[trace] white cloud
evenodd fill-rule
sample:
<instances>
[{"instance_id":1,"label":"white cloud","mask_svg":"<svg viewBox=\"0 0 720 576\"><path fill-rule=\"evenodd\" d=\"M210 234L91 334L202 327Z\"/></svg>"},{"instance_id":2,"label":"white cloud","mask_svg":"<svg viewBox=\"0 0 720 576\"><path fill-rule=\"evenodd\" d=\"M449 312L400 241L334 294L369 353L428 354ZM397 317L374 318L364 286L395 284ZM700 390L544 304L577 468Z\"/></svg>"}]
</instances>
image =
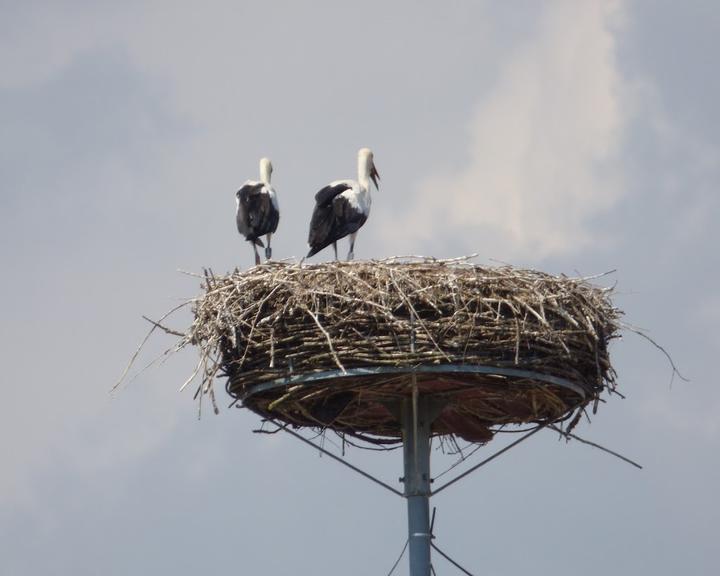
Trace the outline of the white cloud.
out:
<instances>
[{"instance_id":1,"label":"white cloud","mask_svg":"<svg viewBox=\"0 0 720 576\"><path fill-rule=\"evenodd\" d=\"M614 28L621 16L619 3L566 1L549 4L539 21L536 34L502 69L498 82L482 100L471 123L468 161L457 173L434 175L421 184L414 201L415 209L407 214L407 222L393 226L393 236L401 229L405 238L393 238L392 243L407 242L406 250L436 236L439 221L446 235L450 229L461 230L468 253L482 246L484 254L495 257L546 256L575 251L592 241L587 221L609 209L621 194L621 176L615 163L626 118L622 100L623 84L616 67Z\"/></svg>"}]
</instances>

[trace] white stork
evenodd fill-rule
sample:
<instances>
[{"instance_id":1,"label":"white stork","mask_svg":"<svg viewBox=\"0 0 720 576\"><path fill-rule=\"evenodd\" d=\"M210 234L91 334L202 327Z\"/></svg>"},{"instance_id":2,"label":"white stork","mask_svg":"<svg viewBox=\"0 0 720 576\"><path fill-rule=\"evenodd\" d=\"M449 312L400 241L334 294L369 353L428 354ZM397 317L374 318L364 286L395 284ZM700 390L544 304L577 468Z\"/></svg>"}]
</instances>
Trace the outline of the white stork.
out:
<instances>
[{"instance_id":1,"label":"white stork","mask_svg":"<svg viewBox=\"0 0 720 576\"><path fill-rule=\"evenodd\" d=\"M247 180L236 194L237 209L236 220L238 230L248 241L252 243L255 254L255 265L260 264L260 257L257 250L257 246L265 246L259 237L265 235L267 243L265 250L266 260L272 257L271 240L272 234L276 231L279 220L279 208L275 191L270 183L273 168L269 158L262 158L259 163L260 181Z\"/></svg>"},{"instance_id":2,"label":"white stork","mask_svg":"<svg viewBox=\"0 0 720 576\"><path fill-rule=\"evenodd\" d=\"M371 204L370 178L378 189L378 181L380 177L374 164L372 151L368 148L361 148L358 153L358 181L348 180L340 180L332 182L316 193L315 198L316 203L311 219L308 242L311 248L307 256L312 256L332 243L335 253L335 258L337 261L337 240L349 235L350 244L347 260L354 259L354 245L357 232L369 216Z\"/></svg>"}]
</instances>

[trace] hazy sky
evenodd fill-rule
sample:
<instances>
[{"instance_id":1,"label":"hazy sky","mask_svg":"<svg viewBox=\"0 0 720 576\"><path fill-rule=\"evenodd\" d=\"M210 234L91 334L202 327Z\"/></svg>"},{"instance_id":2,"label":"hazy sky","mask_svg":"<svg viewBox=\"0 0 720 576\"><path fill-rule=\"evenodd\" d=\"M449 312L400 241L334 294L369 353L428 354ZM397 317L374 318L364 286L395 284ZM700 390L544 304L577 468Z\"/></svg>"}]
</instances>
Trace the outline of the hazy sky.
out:
<instances>
[{"instance_id":1,"label":"hazy sky","mask_svg":"<svg viewBox=\"0 0 720 576\"><path fill-rule=\"evenodd\" d=\"M714 2L635 1L495 2L0 2L0 251L4 272L0 287L3 415L0 419L0 573L10 575L387 574L405 540L405 503L288 436L254 436L260 418L235 408L197 418L191 391L177 392L196 361L191 349L146 372L113 397L108 392L148 327L140 315L157 316L200 290L197 280L176 272L212 267L217 273L252 265L252 250L236 235L233 193L245 179L257 177L257 160L270 155L282 213L273 253L277 258L303 255L314 191L330 180L354 176L357 148L371 146L383 181L355 250L358 259L413 253L447 257L476 253L481 264L504 261L558 273L591 274L615 269L616 302L627 318L667 348L691 383L670 382L671 370L662 354L631 332L611 350L624 400L613 398L578 433L642 462L642 472L589 447L562 442L549 432L537 436L435 499L437 544L477 575L554 574L715 575L720 514L720 394L715 363L720 350L719 264L720 103L720 6ZM401 473L401 453L377 454L354 450L348 456L392 484ZM162 335L150 343L144 361L174 342ZM433 558L438 575L458 573L440 557ZM182 313L170 324L183 329L190 317ZM503 437L480 453L502 446ZM435 472L448 463L437 457Z\"/></svg>"}]
</instances>

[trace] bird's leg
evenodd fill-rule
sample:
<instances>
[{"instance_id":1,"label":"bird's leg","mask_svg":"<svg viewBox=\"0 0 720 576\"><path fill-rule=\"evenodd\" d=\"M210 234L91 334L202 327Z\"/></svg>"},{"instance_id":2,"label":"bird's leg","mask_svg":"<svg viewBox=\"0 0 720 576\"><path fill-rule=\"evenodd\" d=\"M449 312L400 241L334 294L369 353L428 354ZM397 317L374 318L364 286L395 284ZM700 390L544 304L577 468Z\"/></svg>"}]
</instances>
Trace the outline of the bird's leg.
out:
<instances>
[{"instance_id":1,"label":"bird's leg","mask_svg":"<svg viewBox=\"0 0 720 576\"><path fill-rule=\"evenodd\" d=\"M261 261L260 256L257 249L257 245L253 242L253 246L255 257L255 263L256 265L260 265Z\"/></svg>"},{"instance_id":2,"label":"bird's leg","mask_svg":"<svg viewBox=\"0 0 720 576\"><path fill-rule=\"evenodd\" d=\"M333 242L333 246L335 257L336 262L338 259L337 247L337 243L335 242Z\"/></svg>"},{"instance_id":3,"label":"bird's leg","mask_svg":"<svg viewBox=\"0 0 720 576\"><path fill-rule=\"evenodd\" d=\"M350 246L347 258L348 261L354 260L354 246L356 235L354 232L353 234L351 234L349 238Z\"/></svg>"},{"instance_id":4,"label":"bird's leg","mask_svg":"<svg viewBox=\"0 0 720 576\"><path fill-rule=\"evenodd\" d=\"M272 256L272 251L270 241L271 243L271 238L272 234L267 234L266 237L267 241L267 245L265 249L265 252L266 260L270 260Z\"/></svg>"}]
</instances>

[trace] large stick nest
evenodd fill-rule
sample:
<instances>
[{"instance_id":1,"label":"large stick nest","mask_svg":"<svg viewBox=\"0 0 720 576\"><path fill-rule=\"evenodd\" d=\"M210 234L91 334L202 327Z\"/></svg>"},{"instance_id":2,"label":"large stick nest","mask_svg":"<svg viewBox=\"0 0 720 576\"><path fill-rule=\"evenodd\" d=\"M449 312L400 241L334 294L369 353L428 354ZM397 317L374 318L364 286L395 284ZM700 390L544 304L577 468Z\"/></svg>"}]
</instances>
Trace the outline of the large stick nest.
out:
<instances>
[{"instance_id":1,"label":"large stick nest","mask_svg":"<svg viewBox=\"0 0 720 576\"><path fill-rule=\"evenodd\" d=\"M610 303L610 289L596 287L583 278L571 278L509 267L480 267L461 260L390 261L337 262L313 265L271 263L221 277L207 274L206 293L194 301L194 321L185 339L200 349L201 394L210 390L215 375L227 376L227 392L256 413L297 426L326 428L380 442L400 439L399 403L415 394L436 399L440 415L433 424L433 434L452 434L474 442L488 442L496 428L510 424L541 423L571 418L573 426L590 401L597 403L601 392L615 389L615 374L608 355L608 341L618 336L620 311ZM520 376L460 372L477 366L528 371ZM575 390L546 381L554 377L573 384ZM314 382L305 381L308 376L320 377Z\"/></svg>"}]
</instances>

